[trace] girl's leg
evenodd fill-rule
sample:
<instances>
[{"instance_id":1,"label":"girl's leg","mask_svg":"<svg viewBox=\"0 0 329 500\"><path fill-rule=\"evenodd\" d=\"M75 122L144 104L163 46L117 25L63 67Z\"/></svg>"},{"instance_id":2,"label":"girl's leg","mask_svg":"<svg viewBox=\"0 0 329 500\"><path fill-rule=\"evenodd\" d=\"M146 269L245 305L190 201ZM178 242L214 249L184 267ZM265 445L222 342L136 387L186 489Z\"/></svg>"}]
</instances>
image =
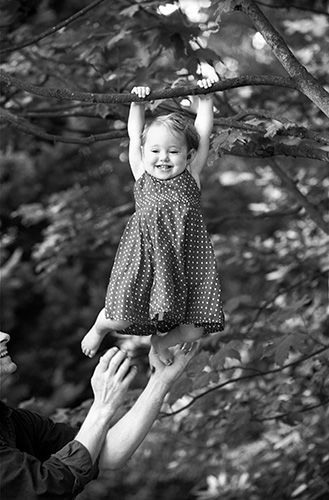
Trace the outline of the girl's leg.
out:
<instances>
[{"instance_id":1,"label":"girl's leg","mask_svg":"<svg viewBox=\"0 0 329 500\"><path fill-rule=\"evenodd\" d=\"M113 320L106 317L105 313L105 309L103 308L98 315L94 324L87 334L83 338L81 343L81 347L84 354L89 357L93 357L96 353L103 339L108 332L112 330L121 330L129 326L131 323L130 321L120 320Z\"/></svg>"},{"instance_id":2,"label":"girl's leg","mask_svg":"<svg viewBox=\"0 0 329 500\"><path fill-rule=\"evenodd\" d=\"M169 349L171 347L178 344L183 344L187 342L194 342L202 337L203 331L203 327L195 327L194 325L190 325L182 324L170 331L164 335L160 335L156 334L151 336L151 342L154 348L157 352L162 362L166 364L172 364L172 356Z\"/></svg>"}]
</instances>

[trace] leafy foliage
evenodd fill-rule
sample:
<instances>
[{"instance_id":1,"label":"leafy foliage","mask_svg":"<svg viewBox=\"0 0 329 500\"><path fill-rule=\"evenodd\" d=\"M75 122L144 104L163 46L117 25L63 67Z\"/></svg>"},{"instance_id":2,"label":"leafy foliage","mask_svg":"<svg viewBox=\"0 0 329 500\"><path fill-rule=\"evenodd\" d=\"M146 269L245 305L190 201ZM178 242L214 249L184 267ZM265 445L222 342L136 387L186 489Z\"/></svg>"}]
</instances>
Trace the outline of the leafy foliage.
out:
<instances>
[{"instance_id":1,"label":"leafy foliage","mask_svg":"<svg viewBox=\"0 0 329 500\"><path fill-rule=\"evenodd\" d=\"M200 74L215 71L220 80L215 89L215 121L208 165L203 174L203 213L213 241L222 283L227 325L224 332L204 338L194 359L168 396L161 415L142 447L122 471L115 471L89 486L80 499L166 499L279 500L291 498L321 500L328 493L328 307L327 170L328 154L327 33L328 13L325 2L304 0L259 2L228 0L218 2L188 1L172 2L148 1L107 3L103 1L31 2L2 2L1 55L3 68L1 150L1 268L2 308L1 329L12 333L12 353L20 368L3 395L13 404L25 405L77 426L84 419L92 396L88 380L97 361L82 357L79 342L102 306L108 277L120 236L133 207L133 182L127 161L126 123L131 89L136 84L150 84L158 100L149 103L148 114L182 108L193 116L193 106L186 106L186 95L199 93L194 83ZM101 350L118 343L133 353L139 372L123 412L138 395L148 375L147 357L148 339L106 337Z\"/></svg>"}]
</instances>

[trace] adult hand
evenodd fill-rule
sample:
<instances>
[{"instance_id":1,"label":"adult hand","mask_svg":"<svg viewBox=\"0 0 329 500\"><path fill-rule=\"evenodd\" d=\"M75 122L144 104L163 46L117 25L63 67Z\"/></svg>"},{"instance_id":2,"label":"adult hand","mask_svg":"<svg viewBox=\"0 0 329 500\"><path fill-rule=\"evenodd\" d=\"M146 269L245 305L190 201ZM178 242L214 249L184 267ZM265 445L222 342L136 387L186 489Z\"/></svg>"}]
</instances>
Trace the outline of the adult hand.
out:
<instances>
[{"instance_id":1,"label":"adult hand","mask_svg":"<svg viewBox=\"0 0 329 500\"><path fill-rule=\"evenodd\" d=\"M131 366L131 360L125 351L119 349L115 347L110 349L100 358L99 362L94 371L91 381L92 388L94 393L94 404L98 409L112 412L119 408L123 402L129 386L135 375L137 370L136 366Z\"/></svg>"},{"instance_id":2,"label":"adult hand","mask_svg":"<svg viewBox=\"0 0 329 500\"><path fill-rule=\"evenodd\" d=\"M173 363L168 366L161 361L153 346L151 348L149 354L149 362L153 375L160 376L164 383L170 386L181 376L190 360L193 358L197 350L198 344L196 343L184 343L186 344L176 346L170 349L173 355Z\"/></svg>"}]
</instances>

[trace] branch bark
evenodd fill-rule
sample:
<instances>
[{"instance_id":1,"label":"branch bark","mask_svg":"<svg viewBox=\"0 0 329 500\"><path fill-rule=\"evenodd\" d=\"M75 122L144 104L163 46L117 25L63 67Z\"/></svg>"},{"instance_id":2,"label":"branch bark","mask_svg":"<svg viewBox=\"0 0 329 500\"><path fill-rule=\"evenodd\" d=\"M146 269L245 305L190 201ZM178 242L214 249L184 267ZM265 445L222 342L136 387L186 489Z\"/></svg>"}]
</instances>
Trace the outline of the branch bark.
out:
<instances>
[{"instance_id":1,"label":"branch bark","mask_svg":"<svg viewBox=\"0 0 329 500\"><path fill-rule=\"evenodd\" d=\"M299 203L303 206L307 213L317 225L319 227L327 234L329 234L328 224L323 220L321 213L317 210L313 204L308 201L307 197L300 192L295 183L284 171L276 160L272 158L270 165L272 169L280 179L282 184L297 201Z\"/></svg>"},{"instance_id":2,"label":"branch bark","mask_svg":"<svg viewBox=\"0 0 329 500\"><path fill-rule=\"evenodd\" d=\"M329 95L323 87L319 83L296 58L290 50L281 35L275 29L263 13L258 7L253 0L242 0L236 2L235 10L239 10L249 17L255 27L261 34L272 50L278 60L296 84L296 88L311 100L318 108L322 110L325 115L329 117Z\"/></svg>"},{"instance_id":3,"label":"branch bark","mask_svg":"<svg viewBox=\"0 0 329 500\"><path fill-rule=\"evenodd\" d=\"M114 139L120 139L128 137L126 129L100 134L95 134L85 137L78 137L61 135L49 134L42 129L36 126L31 124L26 120L13 114L7 110L0 108L0 121L4 121L10 125L28 134L56 143L56 142L76 144L92 144L96 142ZM245 146L233 146L231 150L221 149L224 154L229 154L237 156L245 157L264 158L281 155L317 159L321 161L329 161L329 152L320 149L303 146L289 146L282 143L274 143L274 142L262 147L260 146L251 150L248 142Z\"/></svg>"},{"instance_id":4,"label":"branch bark","mask_svg":"<svg viewBox=\"0 0 329 500\"><path fill-rule=\"evenodd\" d=\"M298 145L289 145L282 143L269 141L269 142L262 144L248 143L243 146L235 145L230 149L221 148L220 150L225 154L231 154L237 156L243 156L251 158L267 158L275 156L279 156L300 157L314 159L326 162L329 162L329 152L322 149L314 148L302 144Z\"/></svg>"},{"instance_id":5,"label":"branch bark","mask_svg":"<svg viewBox=\"0 0 329 500\"><path fill-rule=\"evenodd\" d=\"M86 137L62 136L48 133L36 126L4 109L0 109L0 122L4 121L8 124L26 133L55 143L58 142L74 144L92 144L98 141L100 141L121 138L128 136L126 132L121 130L108 132L109 133L91 135Z\"/></svg>"},{"instance_id":6,"label":"branch bark","mask_svg":"<svg viewBox=\"0 0 329 500\"><path fill-rule=\"evenodd\" d=\"M197 86L191 87L175 87L153 92L143 100L148 101L181 97L193 95L212 93L238 87L251 86L273 86L284 87L297 90L297 85L291 78L287 78L276 76L265 76L259 75L251 76L246 75L238 77L216 82L210 89L203 89ZM117 94L107 94L99 93L81 92L63 88L45 88L34 85L18 79L1 70L0 73L0 81L8 85L35 95L48 98L54 98L60 100L76 101L96 103L129 103L140 100L136 94L127 93Z\"/></svg>"}]
</instances>

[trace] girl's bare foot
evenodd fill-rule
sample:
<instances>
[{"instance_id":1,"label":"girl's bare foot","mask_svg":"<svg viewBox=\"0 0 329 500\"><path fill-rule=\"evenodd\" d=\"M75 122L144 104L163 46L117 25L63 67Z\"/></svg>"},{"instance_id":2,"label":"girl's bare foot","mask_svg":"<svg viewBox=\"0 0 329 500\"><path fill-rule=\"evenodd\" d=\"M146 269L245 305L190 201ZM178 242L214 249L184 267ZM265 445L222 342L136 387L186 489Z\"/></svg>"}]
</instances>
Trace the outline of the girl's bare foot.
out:
<instances>
[{"instance_id":1,"label":"girl's bare foot","mask_svg":"<svg viewBox=\"0 0 329 500\"><path fill-rule=\"evenodd\" d=\"M105 333L102 335L97 332L95 328L96 327L92 327L88 333L86 334L82 340L81 345L82 352L87 356L91 358L94 357L105 335Z\"/></svg>"},{"instance_id":2,"label":"girl's bare foot","mask_svg":"<svg viewBox=\"0 0 329 500\"><path fill-rule=\"evenodd\" d=\"M163 339L163 336L160 336L156 334L153 334L151 338L151 343L154 349L158 355L161 361L166 365L170 366L173 362L173 357L171 352L169 348L165 347Z\"/></svg>"}]
</instances>

